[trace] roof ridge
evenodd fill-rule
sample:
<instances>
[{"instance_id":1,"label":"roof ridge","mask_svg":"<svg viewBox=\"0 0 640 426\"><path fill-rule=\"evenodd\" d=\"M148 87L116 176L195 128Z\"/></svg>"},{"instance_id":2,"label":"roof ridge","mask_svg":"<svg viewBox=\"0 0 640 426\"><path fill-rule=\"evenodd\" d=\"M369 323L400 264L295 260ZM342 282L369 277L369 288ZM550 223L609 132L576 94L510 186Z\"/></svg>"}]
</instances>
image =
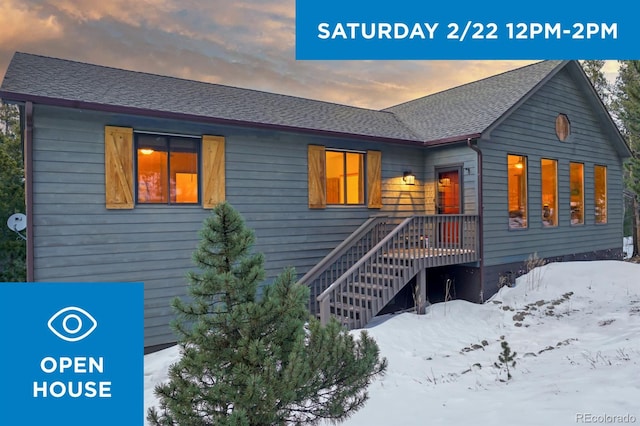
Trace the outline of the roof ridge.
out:
<instances>
[{"instance_id":1,"label":"roof ridge","mask_svg":"<svg viewBox=\"0 0 640 426\"><path fill-rule=\"evenodd\" d=\"M549 62L557 62L559 63L563 61L543 60L542 60L516 68L509 70L507 70L497 74L490 75L481 79L471 81L432 93L416 98L394 105L382 109L379 111L387 111L401 106L407 104L415 102L432 96L441 95L447 92L460 89L470 85L474 85L485 81L491 79L497 78L503 75L521 71L527 68L540 65L541 64Z\"/></svg>"},{"instance_id":2,"label":"roof ridge","mask_svg":"<svg viewBox=\"0 0 640 426\"><path fill-rule=\"evenodd\" d=\"M196 80L132 70L17 51L11 60L0 88L0 96L13 101L35 100L52 105L75 107L81 105L90 109L147 115L160 114L173 118L186 117L219 123L230 123L261 127L274 127L314 132L349 135L389 141L393 140L414 143L421 141L417 134L400 120L393 112L347 105L320 100Z\"/></svg>"},{"instance_id":3,"label":"roof ridge","mask_svg":"<svg viewBox=\"0 0 640 426\"><path fill-rule=\"evenodd\" d=\"M327 101L311 98L256 89L231 85L227 84L215 83L199 80L190 79L186 78L143 71L128 69L82 61L25 52L16 51L14 55L20 55L43 58L43 59L52 60L93 67L112 70L118 72L126 72L150 76L182 81L192 83L215 86L238 90L242 90L255 93L260 93L275 96L279 96L307 101L367 111L376 112L390 113L392 112L375 109L343 104L337 102Z\"/></svg>"},{"instance_id":4,"label":"roof ridge","mask_svg":"<svg viewBox=\"0 0 640 426\"><path fill-rule=\"evenodd\" d=\"M500 118L509 112L513 106L529 96L533 91L566 65L567 61L540 61L531 64L415 99L383 110L392 112L408 127L426 141L450 139L462 135L474 135L481 134Z\"/></svg>"}]
</instances>

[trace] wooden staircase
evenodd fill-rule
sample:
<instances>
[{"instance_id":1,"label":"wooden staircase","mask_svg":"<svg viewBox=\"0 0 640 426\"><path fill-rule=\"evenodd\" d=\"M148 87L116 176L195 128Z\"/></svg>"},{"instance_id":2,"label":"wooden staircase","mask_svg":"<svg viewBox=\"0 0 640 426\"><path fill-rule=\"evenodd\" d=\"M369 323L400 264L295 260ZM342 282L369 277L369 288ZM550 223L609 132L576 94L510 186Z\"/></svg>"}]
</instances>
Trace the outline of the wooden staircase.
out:
<instances>
[{"instance_id":1,"label":"wooden staircase","mask_svg":"<svg viewBox=\"0 0 640 426\"><path fill-rule=\"evenodd\" d=\"M406 285L422 270L431 267L474 262L478 260L477 239L478 217L473 215L433 215L409 217L398 223L385 217L372 217L299 281L311 288L310 311L325 323L333 316L349 329L362 328Z\"/></svg>"},{"instance_id":2,"label":"wooden staircase","mask_svg":"<svg viewBox=\"0 0 640 426\"><path fill-rule=\"evenodd\" d=\"M330 316L336 317L349 329L364 327L374 314L378 312L416 275L412 273L412 261L408 261L403 264L397 264L384 257L370 263L364 271L359 272L357 276L345 286L343 290L332 295L330 291L323 297L319 297L320 309L319 317L325 324Z\"/></svg>"}]
</instances>

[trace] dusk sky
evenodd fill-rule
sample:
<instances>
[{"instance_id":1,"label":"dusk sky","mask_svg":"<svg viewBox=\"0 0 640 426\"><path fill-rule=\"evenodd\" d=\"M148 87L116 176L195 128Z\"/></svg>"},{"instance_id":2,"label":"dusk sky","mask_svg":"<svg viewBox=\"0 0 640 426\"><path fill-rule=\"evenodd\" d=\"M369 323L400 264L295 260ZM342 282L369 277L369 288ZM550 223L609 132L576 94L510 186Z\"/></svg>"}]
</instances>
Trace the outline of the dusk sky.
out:
<instances>
[{"instance_id":1,"label":"dusk sky","mask_svg":"<svg viewBox=\"0 0 640 426\"><path fill-rule=\"evenodd\" d=\"M4 74L13 53L19 51L121 68L291 95L369 108L379 109L528 64L524 61L295 61L295 0L243 0L237 1L207 0L28 0L0 0L0 81ZM613 80L618 64L612 60L606 67L607 77Z\"/></svg>"}]
</instances>

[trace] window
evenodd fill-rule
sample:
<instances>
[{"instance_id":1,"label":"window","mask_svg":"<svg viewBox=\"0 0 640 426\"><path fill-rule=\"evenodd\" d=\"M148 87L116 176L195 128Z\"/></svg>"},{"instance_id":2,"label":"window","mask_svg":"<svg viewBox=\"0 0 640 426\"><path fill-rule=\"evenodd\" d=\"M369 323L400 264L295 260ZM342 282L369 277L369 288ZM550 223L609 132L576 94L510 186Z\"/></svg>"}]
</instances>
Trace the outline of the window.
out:
<instances>
[{"instance_id":1,"label":"window","mask_svg":"<svg viewBox=\"0 0 640 426\"><path fill-rule=\"evenodd\" d=\"M138 134L136 141L137 177L137 203L187 204L195 204L199 202L198 166L199 162L199 147L200 141L192 138L145 134Z\"/></svg>"},{"instance_id":2,"label":"window","mask_svg":"<svg viewBox=\"0 0 640 426\"><path fill-rule=\"evenodd\" d=\"M336 151L327 151L325 152L326 158L326 204L333 204L360 205L364 204L364 153Z\"/></svg>"},{"instance_id":3,"label":"window","mask_svg":"<svg viewBox=\"0 0 640 426\"><path fill-rule=\"evenodd\" d=\"M224 136L204 135L200 138L179 137L141 133L135 139L133 128L127 127L105 126L104 132L105 192L105 209L134 209L136 203L173 203L177 205L200 203L202 208L210 209L226 199L225 171L225 140ZM200 156L202 161L201 170L199 164ZM144 176L140 182L137 176Z\"/></svg>"},{"instance_id":4,"label":"window","mask_svg":"<svg viewBox=\"0 0 640 426\"><path fill-rule=\"evenodd\" d=\"M607 170L606 166L595 165L594 168L594 191L595 213L595 224L602 224L607 223Z\"/></svg>"},{"instance_id":5,"label":"window","mask_svg":"<svg viewBox=\"0 0 640 426\"><path fill-rule=\"evenodd\" d=\"M558 192L557 169L557 161L549 159L541 159L541 190L542 214L541 214L543 226L548 227L558 226Z\"/></svg>"},{"instance_id":6,"label":"window","mask_svg":"<svg viewBox=\"0 0 640 426\"><path fill-rule=\"evenodd\" d=\"M518 228L526 228L528 216L527 211L527 165L525 156L511 155L507 155L508 171L508 199L509 221L509 227L513 229Z\"/></svg>"},{"instance_id":7,"label":"window","mask_svg":"<svg viewBox=\"0 0 640 426\"><path fill-rule=\"evenodd\" d=\"M308 205L310 209L323 209L330 205L365 205L371 209L379 209L383 207L382 190L382 152L374 150L369 150L364 153L333 150L327 150L323 145L308 145ZM365 198L365 183L366 185L366 201ZM366 174L363 168L366 167Z\"/></svg>"},{"instance_id":8,"label":"window","mask_svg":"<svg viewBox=\"0 0 640 426\"><path fill-rule=\"evenodd\" d=\"M584 224L584 165L580 163L570 163L570 212L571 224Z\"/></svg>"}]
</instances>

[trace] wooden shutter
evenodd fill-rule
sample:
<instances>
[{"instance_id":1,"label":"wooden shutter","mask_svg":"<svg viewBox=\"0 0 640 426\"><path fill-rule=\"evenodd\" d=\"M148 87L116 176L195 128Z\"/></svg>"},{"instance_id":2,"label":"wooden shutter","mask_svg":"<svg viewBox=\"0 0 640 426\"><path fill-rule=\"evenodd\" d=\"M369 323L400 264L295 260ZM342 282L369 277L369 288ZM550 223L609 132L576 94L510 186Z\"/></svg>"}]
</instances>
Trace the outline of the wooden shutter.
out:
<instances>
[{"instance_id":1,"label":"wooden shutter","mask_svg":"<svg viewBox=\"0 0 640 426\"><path fill-rule=\"evenodd\" d=\"M203 208L212 208L224 201L226 196L225 191L225 138L220 136L214 136L204 135L202 139L203 172L202 170L203 204Z\"/></svg>"},{"instance_id":2,"label":"wooden shutter","mask_svg":"<svg viewBox=\"0 0 640 426\"><path fill-rule=\"evenodd\" d=\"M382 208L382 186L381 155L381 151L367 151L367 202L368 208Z\"/></svg>"},{"instance_id":3,"label":"wooden shutter","mask_svg":"<svg viewBox=\"0 0 640 426\"><path fill-rule=\"evenodd\" d=\"M105 126L105 187L106 209L133 209L134 205L134 197L133 193L134 187L133 164L133 129L119 127Z\"/></svg>"},{"instance_id":4,"label":"wooden shutter","mask_svg":"<svg viewBox=\"0 0 640 426\"><path fill-rule=\"evenodd\" d=\"M326 207L326 192L325 147L317 145L308 145L308 202L309 208L316 209L321 209Z\"/></svg>"}]
</instances>

